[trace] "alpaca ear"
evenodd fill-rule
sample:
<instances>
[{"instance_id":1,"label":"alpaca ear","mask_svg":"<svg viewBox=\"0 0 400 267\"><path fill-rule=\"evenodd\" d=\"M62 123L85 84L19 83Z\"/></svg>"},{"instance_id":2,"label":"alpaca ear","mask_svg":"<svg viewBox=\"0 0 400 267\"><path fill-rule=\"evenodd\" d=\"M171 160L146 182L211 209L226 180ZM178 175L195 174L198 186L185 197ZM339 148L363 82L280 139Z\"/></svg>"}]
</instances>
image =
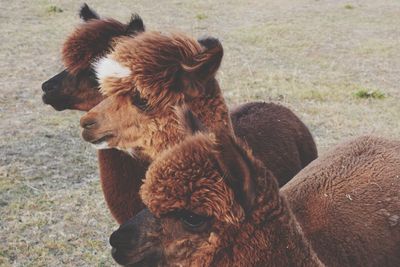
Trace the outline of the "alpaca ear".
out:
<instances>
[{"instance_id":1,"label":"alpaca ear","mask_svg":"<svg viewBox=\"0 0 400 267\"><path fill-rule=\"evenodd\" d=\"M135 35L137 34L145 31L145 27L143 21L139 15L135 13L133 14L132 14L130 22L127 24L126 29L126 35Z\"/></svg>"},{"instance_id":2,"label":"alpaca ear","mask_svg":"<svg viewBox=\"0 0 400 267\"><path fill-rule=\"evenodd\" d=\"M86 22L93 19L100 19L100 16L85 3L84 3L80 10L79 15L79 16L82 20Z\"/></svg>"},{"instance_id":3,"label":"alpaca ear","mask_svg":"<svg viewBox=\"0 0 400 267\"><path fill-rule=\"evenodd\" d=\"M183 131L186 133L193 135L199 132L205 132L206 130L202 123L200 121L186 105L181 106L183 107L177 107L177 111L178 121L179 121Z\"/></svg>"},{"instance_id":4,"label":"alpaca ear","mask_svg":"<svg viewBox=\"0 0 400 267\"><path fill-rule=\"evenodd\" d=\"M198 54L194 57L194 64L189 66L183 66L183 69L189 73L190 73L198 80L202 82L206 82L210 79L214 77L216 73L220 66L223 56L223 49L222 45L218 39L212 37L202 38L197 41L203 46L203 51Z\"/></svg>"},{"instance_id":5,"label":"alpaca ear","mask_svg":"<svg viewBox=\"0 0 400 267\"><path fill-rule=\"evenodd\" d=\"M243 208L247 214L253 206L255 200L256 192L254 178L255 173L253 165L247 153L236 141L232 136L224 132L216 135L218 145L216 157L220 171L225 181L234 191L236 200Z\"/></svg>"}]
</instances>

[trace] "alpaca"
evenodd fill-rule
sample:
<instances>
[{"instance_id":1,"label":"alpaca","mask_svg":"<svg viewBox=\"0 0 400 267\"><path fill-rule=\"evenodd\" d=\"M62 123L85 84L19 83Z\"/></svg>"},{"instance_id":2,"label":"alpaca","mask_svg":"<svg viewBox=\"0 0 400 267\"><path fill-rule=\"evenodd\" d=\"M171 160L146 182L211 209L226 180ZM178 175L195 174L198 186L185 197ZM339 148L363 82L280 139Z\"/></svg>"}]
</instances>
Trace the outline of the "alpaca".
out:
<instances>
[{"instance_id":1,"label":"alpaca","mask_svg":"<svg viewBox=\"0 0 400 267\"><path fill-rule=\"evenodd\" d=\"M400 228L398 223L400 182L400 142L376 137L362 137L340 145L310 164L280 191L275 177L259 160L255 159L247 147L224 132L214 133L205 132L197 123L188 122L192 134L180 143L165 151L149 166L140 194L147 208L142 211L112 234L110 239L114 259L120 264L126 265L146 262L151 258L153 266L356 266L400 266ZM345 194L351 194L353 199L347 198ZM305 216L302 211L310 213Z\"/></svg>"},{"instance_id":2,"label":"alpaca","mask_svg":"<svg viewBox=\"0 0 400 267\"><path fill-rule=\"evenodd\" d=\"M183 138L183 134L179 130L178 122L175 110L177 106L188 105L209 129L223 128L230 133L235 132L244 140L254 147L257 156L275 171L281 186L317 156L316 147L309 130L291 111L279 105L262 103L250 103L242 106L232 112L232 121L236 127L231 124L230 114L215 77L221 62L223 53L222 45L217 39L209 38L197 41L182 34L163 34L156 32L146 32L132 38L130 37L120 38L112 53L93 64L100 83L100 91L108 97L81 118L82 138L99 148L116 148L126 151L136 157L143 157L149 160L154 159L159 153Z\"/></svg>"},{"instance_id":3,"label":"alpaca","mask_svg":"<svg viewBox=\"0 0 400 267\"><path fill-rule=\"evenodd\" d=\"M79 15L83 21L67 39L63 46L62 57L66 69L62 71L42 84L43 95L42 98L44 103L50 105L58 111L68 109L87 111L99 103L104 97L98 90L98 83L90 63L102 56L111 50L114 44L120 36L134 36L146 30L142 20L137 14L133 14L130 21L125 24L113 19L101 19L97 13L84 4L80 10Z\"/></svg>"},{"instance_id":4,"label":"alpaca","mask_svg":"<svg viewBox=\"0 0 400 267\"><path fill-rule=\"evenodd\" d=\"M63 60L67 68L42 84L44 103L49 104L56 110L72 109L84 111L88 111L99 103L105 98L98 90L98 82L89 63L111 50L118 37L124 35L129 35L133 36L145 30L142 19L136 14L132 15L130 22L124 24L113 19L100 19L99 15L85 4L78 13L84 22L70 35L64 45L63 52ZM98 150L99 173L101 185L106 202L112 215L118 223L122 224L142 209L143 205L137 193L148 164L145 160L136 159L117 149ZM96 45L96 50L90 50Z\"/></svg>"},{"instance_id":5,"label":"alpaca","mask_svg":"<svg viewBox=\"0 0 400 267\"><path fill-rule=\"evenodd\" d=\"M333 266L400 266L400 142L372 136L363 136L339 145L334 149L324 155L304 169L280 190L285 195L291 208L321 260Z\"/></svg>"},{"instance_id":6,"label":"alpaca","mask_svg":"<svg viewBox=\"0 0 400 267\"><path fill-rule=\"evenodd\" d=\"M112 19L100 19L99 15L85 4L80 11L80 16L84 22L68 38L64 45L63 52L63 61L68 68L42 84L42 88L44 92L43 101L58 110L73 109L84 111L88 111L106 97L98 91L99 84L90 63L94 61L111 50L121 36L129 35L134 36L145 30L143 22L138 15L133 15L130 23L124 24ZM317 157L316 145L308 129L295 114L285 107L270 103L254 102L242 105L230 112L234 130L236 134L248 143L261 158L267 159L269 168L275 173L282 185L292 178L296 173ZM106 202L114 218L121 224L141 210L142 205L137 193L148 164L145 159L132 158L124 152L114 149L98 150L98 158L101 184ZM89 49L94 45L98 47L96 54ZM76 47L83 47L82 51Z\"/></svg>"}]
</instances>

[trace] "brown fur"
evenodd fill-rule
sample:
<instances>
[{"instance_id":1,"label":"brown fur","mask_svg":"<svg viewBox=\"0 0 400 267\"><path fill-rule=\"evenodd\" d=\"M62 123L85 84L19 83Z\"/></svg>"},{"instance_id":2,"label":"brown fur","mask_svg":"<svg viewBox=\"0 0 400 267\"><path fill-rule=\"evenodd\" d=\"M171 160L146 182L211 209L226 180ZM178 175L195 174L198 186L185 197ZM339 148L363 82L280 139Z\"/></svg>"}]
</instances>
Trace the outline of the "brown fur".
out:
<instances>
[{"instance_id":1,"label":"brown fur","mask_svg":"<svg viewBox=\"0 0 400 267\"><path fill-rule=\"evenodd\" d=\"M98 90L98 83L95 78L94 73L90 70L86 70L80 71L78 75L73 75L67 71L64 70L42 84L43 95L42 96L43 102L50 105L55 109L59 111L67 108L84 111L88 111L100 102L105 98Z\"/></svg>"},{"instance_id":2,"label":"brown fur","mask_svg":"<svg viewBox=\"0 0 400 267\"><path fill-rule=\"evenodd\" d=\"M80 25L67 39L63 47L62 52L64 64L69 72L73 74L77 74L81 70L89 68L91 63L97 58L102 56L112 48L112 39L116 37L124 34L125 29L125 25L118 21L111 19L105 19L103 20L91 20Z\"/></svg>"},{"instance_id":3,"label":"brown fur","mask_svg":"<svg viewBox=\"0 0 400 267\"><path fill-rule=\"evenodd\" d=\"M305 125L297 131L283 131L283 127L290 127L290 121L293 121L293 125L298 125L298 118L284 107L272 104L262 103L244 104L231 113L235 133L246 141L254 150L256 156L266 163L278 178L281 186L305 165L300 164L305 157L305 163L316 157L315 144ZM128 157L125 152L113 149L98 151L100 178L105 198L112 214L120 224L126 221L142 207L136 190L141 184L141 180L145 169L140 160ZM65 70L42 84L44 102L53 106L56 110L73 109L88 111L106 97L98 91L98 85L89 62L82 62L81 67L89 66L89 69L80 69L76 75ZM126 29L124 35L135 35L144 30L143 21L135 14L129 23L123 25ZM107 38L109 23L94 23L98 35L106 36L102 40L108 39L109 43L104 45L104 51L99 54L105 54L116 42L117 38ZM301 143L301 136L305 136L309 139L303 139L304 144L310 151L314 151L311 157L305 153L296 153L296 146L289 146L287 140L294 140ZM85 21L101 20L99 16L85 4L80 13L80 17ZM198 41L202 46L220 50L218 45L207 43L208 39ZM209 68L208 72L202 71L214 75L220 65L216 64L210 66L204 65L203 68ZM94 45L86 37L76 41L83 43L84 48ZM83 30L81 24L71 36L76 36ZM82 58L93 60L92 50ZM285 124L275 123L279 120L286 120ZM117 32L121 23L115 23ZM273 140L283 145L273 145ZM168 138L162 138L162 142L168 142ZM83 50L76 53L83 53L87 50ZM210 53L218 56L220 53ZM280 134L272 135L275 131ZM285 158L278 155L287 155ZM208 117L208 112L203 114ZM216 82L213 86L219 86ZM205 103L199 102L199 106ZM130 203L125 205L120 203Z\"/></svg>"},{"instance_id":4,"label":"brown fur","mask_svg":"<svg viewBox=\"0 0 400 267\"><path fill-rule=\"evenodd\" d=\"M187 139L164 153L150 165L141 193L144 202L152 213L147 215L152 221L157 221L161 228L148 228L138 222L132 230L136 233L156 231L159 235L164 256L162 266L323 266L400 266L399 246L400 232L398 217L400 206L400 142L374 137L362 137L340 145L312 163L279 192L275 179L251 153L240 145L214 135L200 133ZM230 151L237 150L236 155L240 155L235 165L248 169L239 171L253 173L252 180L256 188L254 205L246 210L237 197L244 188L230 186L225 174L233 170L226 170L220 166L231 166L232 157L224 155L223 149ZM188 211L208 218L208 224L193 232L195 228L184 228L182 211ZM114 249L119 251L118 230L113 236ZM142 249L132 242L130 252ZM124 237L129 236L131 232L124 232Z\"/></svg>"},{"instance_id":5,"label":"brown fur","mask_svg":"<svg viewBox=\"0 0 400 267\"><path fill-rule=\"evenodd\" d=\"M120 93L138 91L142 98L146 99L148 103L148 109L158 109L172 103L183 101L183 97L187 98L192 94L197 95L204 94L204 87L211 75L215 75L215 68L218 68L222 57L222 46L218 43L217 47L203 52L201 46L196 40L182 34L174 33L170 35L166 35L155 32L148 32L133 38L124 38L119 41L110 57L131 70L131 77L123 78L112 78L101 81L101 89L104 94L109 95ZM216 65L209 75L197 72L200 67L210 61L215 54L218 54L217 63L210 62L212 66ZM201 70L207 73L208 70Z\"/></svg>"},{"instance_id":6,"label":"brown fur","mask_svg":"<svg viewBox=\"0 0 400 267\"><path fill-rule=\"evenodd\" d=\"M133 15L131 20L123 26L125 31L121 31L121 23L99 22L100 17L85 4L80 11L80 17L85 21L92 21L92 24L88 27L81 24L72 35L76 39L79 35L84 38L74 41L83 45L84 50L80 50L74 46L78 50L70 54L71 58L67 61L75 60L72 58L82 53L90 52L82 57L90 61L82 62L72 63L71 68L75 69L74 74L65 70L61 72L42 84L43 93L43 100L45 104L49 104L57 110L72 109L84 111L88 111L102 101L106 97L99 92L98 88L99 84L91 68L91 60L93 60L93 52L89 48L97 43L98 39L107 42L102 44L104 51L99 52L99 55L106 53L111 49L115 39L107 37L110 32L119 32L124 35L135 35L145 30L143 23L139 16ZM98 155L100 179L106 202L114 218L121 224L140 211L143 205L137 192L147 166L146 162L131 157L124 152L115 149L99 150ZM89 39L81 33L89 28L97 32L90 35L95 39ZM108 28L114 24L115 29L111 30ZM64 45L64 49L67 49L68 45ZM69 38L66 42L72 42Z\"/></svg>"},{"instance_id":7,"label":"brown fur","mask_svg":"<svg viewBox=\"0 0 400 267\"><path fill-rule=\"evenodd\" d=\"M181 34L164 35L159 33L151 32L142 34L134 38L126 38L117 44L114 51L109 57L131 70L131 75L123 78L107 77L100 81L101 91L108 95L106 99L81 118L81 124L84 129L82 135L85 140L93 143L106 140L109 147L116 147L129 151L133 148L135 154L139 153L153 158L160 152L182 139L184 134L179 131L179 125L175 111L176 107L186 103L200 119L205 126L211 129L225 128L228 132L233 132L227 106L226 105L217 82L212 75L215 75L215 69L211 68L212 74L200 68L203 64L219 66L221 58L212 55L222 53L222 46L218 45L219 49L209 48L202 48L198 42ZM146 103L141 107L136 101Z\"/></svg>"},{"instance_id":8,"label":"brown fur","mask_svg":"<svg viewBox=\"0 0 400 267\"><path fill-rule=\"evenodd\" d=\"M271 172L267 171L259 161L254 158L248 150L244 149L230 138L200 133L186 139L178 145L163 153L151 164L146 176L145 182L141 189L141 195L144 202L153 214L160 219L161 228L160 235L165 261L164 265L171 266L289 266L320 266L321 264L315 256L292 215L283 197L279 195L277 183ZM182 226L179 217L180 211L188 211L211 218L208 226L199 232L192 233ZM251 174L249 183L254 183L255 192L245 190L243 178L239 173ZM244 203L242 198L249 198L254 193L254 203L247 208L239 203ZM113 236L113 243L118 252L117 234ZM137 225L136 231L144 231L144 225ZM242 158L233 159L230 154L238 155ZM225 168L239 167L234 171ZM226 151L233 152L226 155Z\"/></svg>"},{"instance_id":9,"label":"brown fur","mask_svg":"<svg viewBox=\"0 0 400 267\"><path fill-rule=\"evenodd\" d=\"M82 136L87 141L94 143L105 140L109 147L117 147L137 154L143 153L153 158L161 151L182 139L182 134L177 129L178 125L174 109L185 102L208 129L224 128L228 131L232 132L228 111L217 82L213 76L221 63L222 47L219 43L203 41L208 47L202 47L194 40L181 34L166 35L153 32L142 34L134 38L121 39L115 48L114 52L107 56L130 70L131 74L125 77L101 77L101 91L109 97L81 118L81 124L84 129ZM307 128L294 114L285 108L271 104L255 103L244 106L233 114L236 125L235 130L252 145L260 147L256 154L272 169L276 168L281 186L285 183L297 172L317 156L315 144ZM254 129L246 135L246 129ZM272 148L271 153L265 151ZM265 141L261 141L261 134Z\"/></svg>"},{"instance_id":10,"label":"brown fur","mask_svg":"<svg viewBox=\"0 0 400 267\"><path fill-rule=\"evenodd\" d=\"M104 97L98 90L98 83L90 64L98 58L111 50L119 36L134 36L144 31L145 29L142 19L136 14L132 15L131 19L128 23L124 24L113 19L100 19L99 15L87 5L85 3L78 14L85 21L78 26L72 34L68 37L63 46L63 60L67 69L61 72L42 84L43 98L44 103L51 105L57 110L72 109L87 111L100 102Z\"/></svg>"},{"instance_id":11,"label":"brown fur","mask_svg":"<svg viewBox=\"0 0 400 267\"><path fill-rule=\"evenodd\" d=\"M101 184L105 199L109 209L116 221L120 224L124 223L138 213L143 207L141 199L137 193L142 183L140 178L143 178L148 165L148 163L133 158L125 153L115 149L111 149L107 150L98 150L99 169Z\"/></svg>"},{"instance_id":12,"label":"brown fur","mask_svg":"<svg viewBox=\"0 0 400 267\"><path fill-rule=\"evenodd\" d=\"M321 260L332 266L400 266L400 142L366 136L342 144L315 161L302 171L281 190L287 197L292 209Z\"/></svg>"},{"instance_id":13,"label":"brown fur","mask_svg":"<svg viewBox=\"0 0 400 267\"><path fill-rule=\"evenodd\" d=\"M253 102L236 107L231 113L232 124L236 135L248 144L251 148L255 156L259 159L273 172L281 187L312 161L317 158L317 149L311 133L301 120L290 110L283 106L272 103Z\"/></svg>"}]
</instances>

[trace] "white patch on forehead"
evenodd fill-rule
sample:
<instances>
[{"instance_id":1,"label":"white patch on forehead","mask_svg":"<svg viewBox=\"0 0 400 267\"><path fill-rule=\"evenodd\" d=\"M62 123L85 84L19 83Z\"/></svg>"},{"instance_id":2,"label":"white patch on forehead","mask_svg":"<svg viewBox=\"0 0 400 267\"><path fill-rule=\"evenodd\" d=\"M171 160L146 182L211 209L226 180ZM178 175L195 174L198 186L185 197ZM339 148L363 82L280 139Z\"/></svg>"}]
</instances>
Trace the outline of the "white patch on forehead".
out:
<instances>
[{"instance_id":1,"label":"white patch on forehead","mask_svg":"<svg viewBox=\"0 0 400 267\"><path fill-rule=\"evenodd\" d=\"M98 80L103 80L109 77L122 78L127 77L131 74L131 70L129 68L122 65L119 62L107 56L102 58L92 64L97 76Z\"/></svg>"},{"instance_id":2,"label":"white patch on forehead","mask_svg":"<svg viewBox=\"0 0 400 267\"><path fill-rule=\"evenodd\" d=\"M96 149L100 150L104 149L108 149L110 148L107 141L103 141L103 142L96 144L92 144L94 143L90 144Z\"/></svg>"}]
</instances>

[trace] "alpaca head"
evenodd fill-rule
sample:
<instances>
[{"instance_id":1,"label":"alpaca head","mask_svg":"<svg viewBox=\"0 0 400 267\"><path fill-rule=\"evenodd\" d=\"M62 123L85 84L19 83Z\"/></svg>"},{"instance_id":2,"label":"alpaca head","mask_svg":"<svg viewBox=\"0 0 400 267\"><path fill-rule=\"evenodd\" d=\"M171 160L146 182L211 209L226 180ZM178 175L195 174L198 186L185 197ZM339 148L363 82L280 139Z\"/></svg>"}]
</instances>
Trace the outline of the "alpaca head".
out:
<instances>
[{"instance_id":1,"label":"alpaca head","mask_svg":"<svg viewBox=\"0 0 400 267\"><path fill-rule=\"evenodd\" d=\"M259 209L259 202L265 203L269 194L260 194L260 188L268 188L277 194L278 190L277 184L270 173L266 173L265 169L260 162L253 157L250 152L238 143L232 135L223 132L215 134L200 131L190 119L188 124L193 134L177 145L162 153L150 166L140 192L142 198L147 208L129 222L131 230L125 231L130 227L124 226L112 234L110 242L113 247L113 258L121 264L130 264L146 259L144 252L150 246L149 254L155 255L168 266L208 266L219 257L228 255L232 245L241 239L249 239L249 235L254 234L255 225L268 216L266 209ZM272 184L265 186L263 181L267 174ZM150 236L159 237L153 241Z\"/></svg>"},{"instance_id":2,"label":"alpaca head","mask_svg":"<svg viewBox=\"0 0 400 267\"><path fill-rule=\"evenodd\" d=\"M86 111L98 104L104 97L98 90L99 85L91 65L93 61L110 51L118 37L123 36L133 36L144 31L144 26L141 18L137 15L133 15L129 23L124 24L112 19L101 19L97 13L84 4L81 9L79 14L83 21L67 39L63 47L63 59L66 69L48 80L42 84L43 96L42 96L44 103L53 106L56 110L73 109Z\"/></svg>"},{"instance_id":3,"label":"alpaca head","mask_svg":"<svg viewBox=\"0 0 400 267\"><path fill-rule=\"evenodd\" d=\"M182 34L163 34L155 32L147 32L134 37L121 38L116 45L113 52L95 62L94 66L100 85L100 91L108 97L81 118L82 135L85 140L94 144L101 148L107 148L114 147L134 153L141 152L151 157L178 141L181 137L175 112L176 107L184 104L190 106L206 126L230 128L230 122L227 108L216 81L214 77L220 65L223 52L221 44L217 39L211 38L198 41Z\"/></svg>"}]
</instances>

